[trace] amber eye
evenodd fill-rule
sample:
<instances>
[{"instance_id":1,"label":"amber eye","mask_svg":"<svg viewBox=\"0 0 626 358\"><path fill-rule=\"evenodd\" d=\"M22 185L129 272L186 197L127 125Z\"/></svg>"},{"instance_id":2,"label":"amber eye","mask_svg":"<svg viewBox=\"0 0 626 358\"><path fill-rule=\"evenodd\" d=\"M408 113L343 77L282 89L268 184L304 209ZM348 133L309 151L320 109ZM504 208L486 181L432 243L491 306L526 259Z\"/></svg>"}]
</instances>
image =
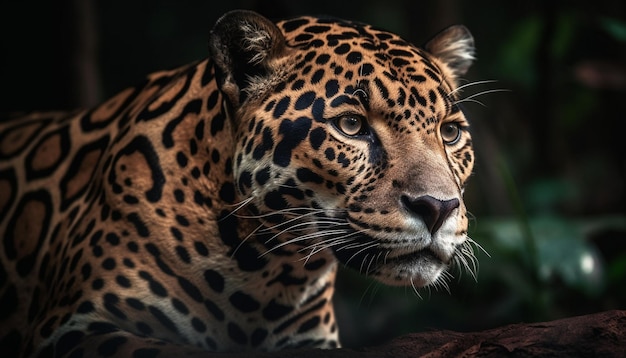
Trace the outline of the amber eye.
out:
<instances>
[{"instance_id":1,"label":"amber eye","mask_svg":"<svg viewBox=\"0 0 626 358\"><path fill-rule=\"evenodd\" d=\"M335 123L336 127L346 135L350 136L361 135L366 133L366 127L364 119L359 116L355 115L345 115L336 119Z\"/></svg>"},{"instance_id":2,"label":"amber eye","mask_svg":"<svg viewBox=\"0 0 626 358\"><path fill-rule=\"evenodd\" d=\"M442 138L445 144L452 145L459 141L461 134L461 129L459 124L454 122L449 123L444 123L440 128Z\"/></svg>"}]
</instances>

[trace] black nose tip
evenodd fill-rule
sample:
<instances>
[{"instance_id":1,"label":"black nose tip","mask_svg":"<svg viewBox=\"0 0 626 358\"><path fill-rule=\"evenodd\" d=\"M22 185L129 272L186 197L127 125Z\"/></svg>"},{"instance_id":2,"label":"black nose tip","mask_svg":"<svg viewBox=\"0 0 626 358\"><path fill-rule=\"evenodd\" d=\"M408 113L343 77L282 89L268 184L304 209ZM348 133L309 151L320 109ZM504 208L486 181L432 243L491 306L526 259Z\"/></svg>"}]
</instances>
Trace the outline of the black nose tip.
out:
<instances>
[{"instance_id":1,"label":"black nose tip","mask_svg":"<svg viewBox=\"0 0 626 358\"><path fill-rule=\"evenodd\" d=\"M451 213L455 209L460 205L459 200L456 198L448 200L439 200L431 196L426 195L414 198L404 195L401 198L401 202L409 212L421 218L427 227L432 236L441 226L445 220Z\"/></svg>"}]
</instances>

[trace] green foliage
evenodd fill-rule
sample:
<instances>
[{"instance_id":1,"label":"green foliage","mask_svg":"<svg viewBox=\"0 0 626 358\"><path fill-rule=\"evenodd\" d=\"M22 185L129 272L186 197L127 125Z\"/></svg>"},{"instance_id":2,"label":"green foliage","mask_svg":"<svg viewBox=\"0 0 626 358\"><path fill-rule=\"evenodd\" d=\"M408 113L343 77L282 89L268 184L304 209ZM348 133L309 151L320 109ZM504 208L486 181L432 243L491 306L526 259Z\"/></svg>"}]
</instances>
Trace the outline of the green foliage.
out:
<instances>
[{"instance_id":1,"label":"green foliage","mask_svg":"<svg viewBox=\"0 0 626 358\"><path fill-rule=\"evenodd\" d=\"M604 29L614 38L622 42L626 42L626 22L614 18L610 18L606 17L601 19L601 24Z\"/></svg>"},{"instance_id":2,"label":"green foliage","mask_svg":"<svg viewBox=\"0 0 626 358\"><path fill-rule=\"evenodd\" d=\"M509 81L527 87L532 86L536 81L536 73L532 63L534 50L541 34L541 23L539 18L535 16L521 20L512 26L511 34L507 38L500 46L497 61L497 71L499 75L498 79L504 81Z\"/></svg>"}]
</instances>

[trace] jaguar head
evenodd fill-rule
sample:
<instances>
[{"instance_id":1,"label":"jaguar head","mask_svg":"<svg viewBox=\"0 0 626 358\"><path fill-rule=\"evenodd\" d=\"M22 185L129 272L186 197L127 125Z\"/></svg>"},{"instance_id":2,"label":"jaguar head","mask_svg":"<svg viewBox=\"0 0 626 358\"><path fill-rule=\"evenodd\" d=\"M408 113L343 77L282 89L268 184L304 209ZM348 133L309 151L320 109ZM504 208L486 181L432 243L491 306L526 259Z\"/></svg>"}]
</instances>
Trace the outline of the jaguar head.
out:
<instances>
[{"instance_id":1,"label":"jaguar head","mask_svg":"<svg viewBox=\"0 0 626 358\"><path fill-rule=\"evenodd\" d=\"M473 59L473 39L466 27L456 26L446 29L420 49L394 34L358 23L334 19L302 17L275 24L253 12L235 11L222 17L211 32L210 48L220 89L224 95L236 142L234 166L235 181L241 198L247 202L251 211L276 233L272 238L281 247L289 245L311 255L330 250L340 262L388 284L422 286L435 283L454 260L462 262L471 256L467 235L468 219L463 197L465 184L472 171L474 158L468 122L458 105L459 77L466 73Z\"/></svg>"}]
</instances>

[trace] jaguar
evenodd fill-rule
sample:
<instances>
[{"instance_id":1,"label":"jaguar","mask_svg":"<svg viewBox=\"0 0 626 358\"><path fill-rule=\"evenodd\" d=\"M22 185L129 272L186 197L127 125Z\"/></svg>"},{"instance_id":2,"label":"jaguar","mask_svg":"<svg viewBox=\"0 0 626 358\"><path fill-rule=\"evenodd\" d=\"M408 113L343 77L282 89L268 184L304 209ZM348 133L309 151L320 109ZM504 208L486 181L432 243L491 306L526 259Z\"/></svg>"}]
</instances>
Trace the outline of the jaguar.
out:
<instances>
[{"instance_id":1,"label":"jaguar","mask_svg":"<svg viewBox=\"0 0 626 358\"><path fill-rule=\"evenodd\" d=\"M236 10L223 14L210 31L207 58L185 66L148 75L142 83L124 90L94 108L67 112L35 112L10 115L0 126L0 350L5 356L44 357L114 356L118 357L197 356L226 351L273 351L301 347L332 348L341 347L332 303L337 270L344 266L388 285L418 288L441 284L451 277L450 269L474 260L472 240L467 236L468 215L462 196L475 161L468 122L461 108L461 79L474 60L474 39L462 24L446 28L420 48L394 34L363 23L326 17L300 17L274 22L252 11Z\"/></svg>"}]
</instances>

